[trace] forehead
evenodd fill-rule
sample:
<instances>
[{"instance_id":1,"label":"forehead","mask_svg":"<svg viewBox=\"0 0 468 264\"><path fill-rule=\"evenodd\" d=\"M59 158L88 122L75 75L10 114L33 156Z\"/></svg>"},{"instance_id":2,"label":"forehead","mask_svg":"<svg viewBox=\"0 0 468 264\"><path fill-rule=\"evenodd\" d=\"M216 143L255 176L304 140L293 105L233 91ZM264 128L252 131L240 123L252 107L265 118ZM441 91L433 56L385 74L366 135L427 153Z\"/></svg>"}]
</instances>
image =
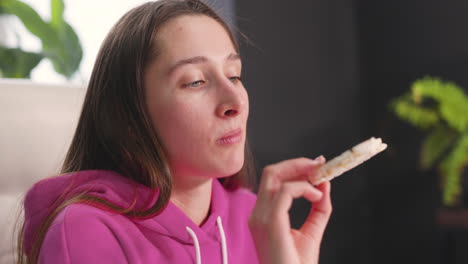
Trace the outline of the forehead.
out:
<instances>
[{"instance_id":1,"label":"forehead","mask_svg":"<svg viewBox=\"0 0 468 264\"><path fill-rule=\"evenodd\" d=\"M221 56L224 57L230 53L236 53L234 46L225 28L218 22L212 18L204 15L183 15L168 21L161 29L156 40L157 44L161 51L160 56L170 60L177 60L195 56L217 57Z\"/></svg>"}]
</instances>

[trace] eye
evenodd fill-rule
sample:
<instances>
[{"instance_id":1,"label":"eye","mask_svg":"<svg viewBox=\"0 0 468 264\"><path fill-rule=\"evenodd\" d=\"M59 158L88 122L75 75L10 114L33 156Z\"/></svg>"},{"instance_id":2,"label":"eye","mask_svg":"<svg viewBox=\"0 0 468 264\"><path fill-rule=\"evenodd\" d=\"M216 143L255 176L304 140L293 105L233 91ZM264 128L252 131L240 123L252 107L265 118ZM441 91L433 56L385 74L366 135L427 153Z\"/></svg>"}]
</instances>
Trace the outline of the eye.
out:
<instances>
[{"instance_id":1,"label":"eye","mask_svg":"<svg viewBox=\"0 0 468 264\"><path fill-rule=\"evenodd\" d=\"M202 80L197 80L197 81L185 84L184 83L184 87L190 87L195 88L200 86L206 82Z\"/></svg>"},{"instance_id":2,"label":"eye","mask_svg":"<svg viewBox=\"0 0 468 264\"><path fill-rule=\"evenodd\" d=\"M232 81L230 82L236 83L242 81L242 80L240 76L233 76L228 78Z\"/></svg>"}]
</instances>

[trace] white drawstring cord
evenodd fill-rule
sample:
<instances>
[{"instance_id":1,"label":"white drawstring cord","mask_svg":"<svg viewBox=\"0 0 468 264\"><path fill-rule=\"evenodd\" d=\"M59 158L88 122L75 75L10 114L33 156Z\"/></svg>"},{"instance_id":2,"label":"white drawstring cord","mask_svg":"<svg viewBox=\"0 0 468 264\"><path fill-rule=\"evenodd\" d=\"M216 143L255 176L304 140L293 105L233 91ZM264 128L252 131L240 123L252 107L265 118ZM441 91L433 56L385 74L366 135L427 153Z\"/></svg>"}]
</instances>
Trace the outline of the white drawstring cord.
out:
<instances>
[{"instance_id":1,"label":"white drawstring cord","mask_svg":"<svg viewBox=\"0 0 468 264\"><path fill-rule=\"evenodd\" d=\"M191 237L194 243L196 256L196 264L201 264L201 260L200 247L198 240L198 239L195 233L191 228L187 226L186 229L189 234Z\"/></svg>"},{"instance_id":2,"label":"white drawstring cord","mask_svg":"<svg viewBox=\"0 0 468 264\"><path fill-rule=\"evenodd\" d=\"M223 264L228 264L227 246L226 241L225 235L222 223L222 220L220 216L218 216L217 221L217 223L221 239L222 252Z\"/></svg>"},{"instance_id":3,"label":"white drawstring cord","mask_svg":"<svg viewBox=\"0 0 468 264\"><path fill-rule=\"evenodd\" d=\"M222 223L222 219L219 215L217 218L217 223L221 239L222 256L223 264L228 264L228 260L227 247L226 239ZM189 234L191 237L194 243L196 258L196 264L201 264L201 258L200 247L198 239L195 232L189 227L187 225L186 229Z\"/></svg>"}]
</instances>

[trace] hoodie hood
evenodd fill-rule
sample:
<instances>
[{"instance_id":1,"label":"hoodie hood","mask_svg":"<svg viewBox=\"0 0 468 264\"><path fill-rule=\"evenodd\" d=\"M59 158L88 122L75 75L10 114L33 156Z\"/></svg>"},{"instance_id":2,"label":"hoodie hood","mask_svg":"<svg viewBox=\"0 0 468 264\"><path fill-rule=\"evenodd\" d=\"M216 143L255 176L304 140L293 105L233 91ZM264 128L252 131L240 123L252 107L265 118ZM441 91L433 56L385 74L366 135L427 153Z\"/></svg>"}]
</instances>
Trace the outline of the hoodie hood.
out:
<instances>
[{"instance_id":1,"label":"hoodie hood","mask_svg":"<svg viewBox=\"0 0 468 264\"><path fill-rule=\"evenodd\" d=\"M142 210L150 208L157 199L159 192L142 185L122 176L116 172L100 170L89 170L52 177L44 179L38 182L27 192L24 203L25 216L24 237L24 243L25 251L29 253L33 243L34 237L42 223L46 220L47 216L53 212L61 203L79 194L86 193L103 199L122 208L133 208L137 210ZM97 203L91 205L105 210L109 210L105 206Z\"/></svg>"},{"instance_id":2,"label":"hoodie hood","mask_svg":"<svg viewBox=\"0 0 468 264\"><path fill-rule=\"evenodd\" d=\"M88 170L44 179L35 184L27 193L24 204L25 212L24 245L26 253L30 252L37 231L48 215L54 211L60 204L78 194L84 193L101 198L123 208L131 208L135 210L145 210L150 208L157 200L159 192L137 183L115 172L100 170ZM219 230L222 226L221 219L225 218L228 207L228 198L225 190L218 180L213 180L210 214L202 226L198 226L179 209L176 205L171 202L158 214L145 219L134 218L133 221L146 228L185 244L203 245L207 241L219 241L224 234L220 235ZM110 210L97 203L91 205L106 210Z\"/></svg>"}]
</instances>

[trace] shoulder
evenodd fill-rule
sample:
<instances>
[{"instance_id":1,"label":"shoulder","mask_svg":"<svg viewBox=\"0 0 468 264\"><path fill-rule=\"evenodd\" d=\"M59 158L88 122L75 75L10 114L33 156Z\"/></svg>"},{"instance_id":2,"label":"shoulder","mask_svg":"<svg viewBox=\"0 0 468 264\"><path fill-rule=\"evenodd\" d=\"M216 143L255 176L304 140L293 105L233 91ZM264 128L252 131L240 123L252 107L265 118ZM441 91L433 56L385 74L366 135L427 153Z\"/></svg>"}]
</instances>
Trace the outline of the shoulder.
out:
<instances>
[{"instance_id":1,"label":"shoulder","mask_svg":"<svg viewBox=\"0 0 468 264\"><path fill-rule=\"evenodd\" d=\"M114 221L121 217L121 216L116 213L109 212L87 204L78 203L69 205L62 210L57 216L52 223L51 227L58 225L64 227L66 232L73 233L77 230L79 231L92 230L106 228Z\"/></svg>"},{"instance_id":2,"label":"shoulder","mask_svg":"<svg viewBox=\"0 0 468 264\"><path fill-rule=\"evenodd\" d=\"M44 263L96 263L101 260L101 263L126 263L126 258L117 238L115 236L115 228L113 227L115 219L120 216L85 204L73 204L68 206L61 212L56 217L49 228L45 237L41 248L40 259ZM106 262L102 262L105 258Z\"/></svg>"}]
</instances>

